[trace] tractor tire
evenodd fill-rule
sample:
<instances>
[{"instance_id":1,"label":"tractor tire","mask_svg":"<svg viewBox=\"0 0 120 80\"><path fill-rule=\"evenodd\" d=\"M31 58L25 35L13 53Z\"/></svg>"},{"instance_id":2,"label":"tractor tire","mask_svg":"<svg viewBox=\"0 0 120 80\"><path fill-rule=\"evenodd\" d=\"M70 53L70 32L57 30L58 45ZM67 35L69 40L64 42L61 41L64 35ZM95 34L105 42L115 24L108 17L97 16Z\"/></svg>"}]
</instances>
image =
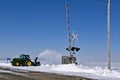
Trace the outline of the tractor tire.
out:
<instances>
[{"instance_id":1,"label":"tractor tire","mask_svg":"<svg viewBox=\"0 0 120 80\"><path fill-rule=\"evenodd\" d=\"M25 62L25 66L32 66L32 62L28 60L28 61Z\"/></svg>"},{"instance_id":2,"label":"tractor tire","mask_svg":"<svg viewBox=\"0 0 120 80\"><path fill-rule=\"evenodd\" d=\"M15 66L20 66L20 63L19 62L15 62Z\"/></svg>"}]
</instances>

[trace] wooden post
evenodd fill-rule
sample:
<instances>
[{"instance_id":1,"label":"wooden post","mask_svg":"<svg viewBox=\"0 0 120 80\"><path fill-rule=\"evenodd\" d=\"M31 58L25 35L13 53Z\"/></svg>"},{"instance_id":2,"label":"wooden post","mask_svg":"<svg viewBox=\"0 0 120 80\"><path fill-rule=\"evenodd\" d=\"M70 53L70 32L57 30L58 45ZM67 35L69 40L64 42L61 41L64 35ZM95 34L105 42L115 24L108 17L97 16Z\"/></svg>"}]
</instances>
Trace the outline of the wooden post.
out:
<instances>
[{"instance_id":1,"label":"wooden post","mask_svg":"<svg viewBox=\"0 0 120 80\"><path fill-rule=\"evenodd\" d=\"M108 69L111 69L111 62L110 49L110 0L108 0L108 9L107 7L108 11Z\"/></svg>"}]
</instances>

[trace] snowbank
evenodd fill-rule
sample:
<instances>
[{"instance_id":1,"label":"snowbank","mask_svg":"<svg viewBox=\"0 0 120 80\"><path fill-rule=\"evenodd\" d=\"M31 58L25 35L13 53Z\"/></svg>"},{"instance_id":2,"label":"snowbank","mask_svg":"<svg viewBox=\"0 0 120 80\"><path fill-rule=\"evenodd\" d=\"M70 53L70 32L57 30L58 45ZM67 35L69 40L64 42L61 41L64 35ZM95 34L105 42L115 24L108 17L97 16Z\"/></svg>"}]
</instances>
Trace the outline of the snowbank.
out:
<instances>
[{"instance_id":1,"label":"snowbank","mask_svg":"<svg viewBox=\"0 0 120 80\"><path fill-rule=\"evenodd\" d=\"M6 63L0 62L0 67L11 67L13 66L9 63Z\"/></svg>"}]
</instances>

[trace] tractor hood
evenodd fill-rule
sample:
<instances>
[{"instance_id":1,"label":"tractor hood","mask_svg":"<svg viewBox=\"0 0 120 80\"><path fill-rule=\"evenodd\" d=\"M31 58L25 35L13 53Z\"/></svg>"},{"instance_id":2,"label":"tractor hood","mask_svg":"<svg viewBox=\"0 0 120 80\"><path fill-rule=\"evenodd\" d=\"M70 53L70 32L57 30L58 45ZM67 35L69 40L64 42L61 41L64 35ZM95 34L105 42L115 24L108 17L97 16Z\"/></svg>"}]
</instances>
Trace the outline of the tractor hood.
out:
<instances>
[{"instance_id":1,"label":"tractor hood","mask_svg":"<svg viewBox=\"0 0 120 80\"><path fill-rule=\"evenodd\" d=\"M22 59L20 58L13 58L13 61L20 61Z\"/></svg>"}]
</instances>

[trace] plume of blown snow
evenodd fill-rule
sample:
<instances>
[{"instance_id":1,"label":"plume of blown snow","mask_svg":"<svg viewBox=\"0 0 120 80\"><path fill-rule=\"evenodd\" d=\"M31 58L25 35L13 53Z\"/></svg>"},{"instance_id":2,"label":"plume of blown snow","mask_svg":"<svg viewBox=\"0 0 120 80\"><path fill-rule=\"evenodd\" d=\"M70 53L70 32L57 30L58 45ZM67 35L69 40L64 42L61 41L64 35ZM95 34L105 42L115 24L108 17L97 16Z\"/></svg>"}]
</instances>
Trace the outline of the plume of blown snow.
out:
<instances>
[{"instance_id":1,"label":"plume of blown snow","mask_svg":"<svg viewBox=\"0 0 120 80\"><path fill-rule=\"evenodd\" d=\"M49 65L54 64L60 64L61 62L61 54L59 52L52 50L49 49L45 50L38 55L38 59L40 60L41 64L51 64Z\"/></svg>"}]
</instances>

